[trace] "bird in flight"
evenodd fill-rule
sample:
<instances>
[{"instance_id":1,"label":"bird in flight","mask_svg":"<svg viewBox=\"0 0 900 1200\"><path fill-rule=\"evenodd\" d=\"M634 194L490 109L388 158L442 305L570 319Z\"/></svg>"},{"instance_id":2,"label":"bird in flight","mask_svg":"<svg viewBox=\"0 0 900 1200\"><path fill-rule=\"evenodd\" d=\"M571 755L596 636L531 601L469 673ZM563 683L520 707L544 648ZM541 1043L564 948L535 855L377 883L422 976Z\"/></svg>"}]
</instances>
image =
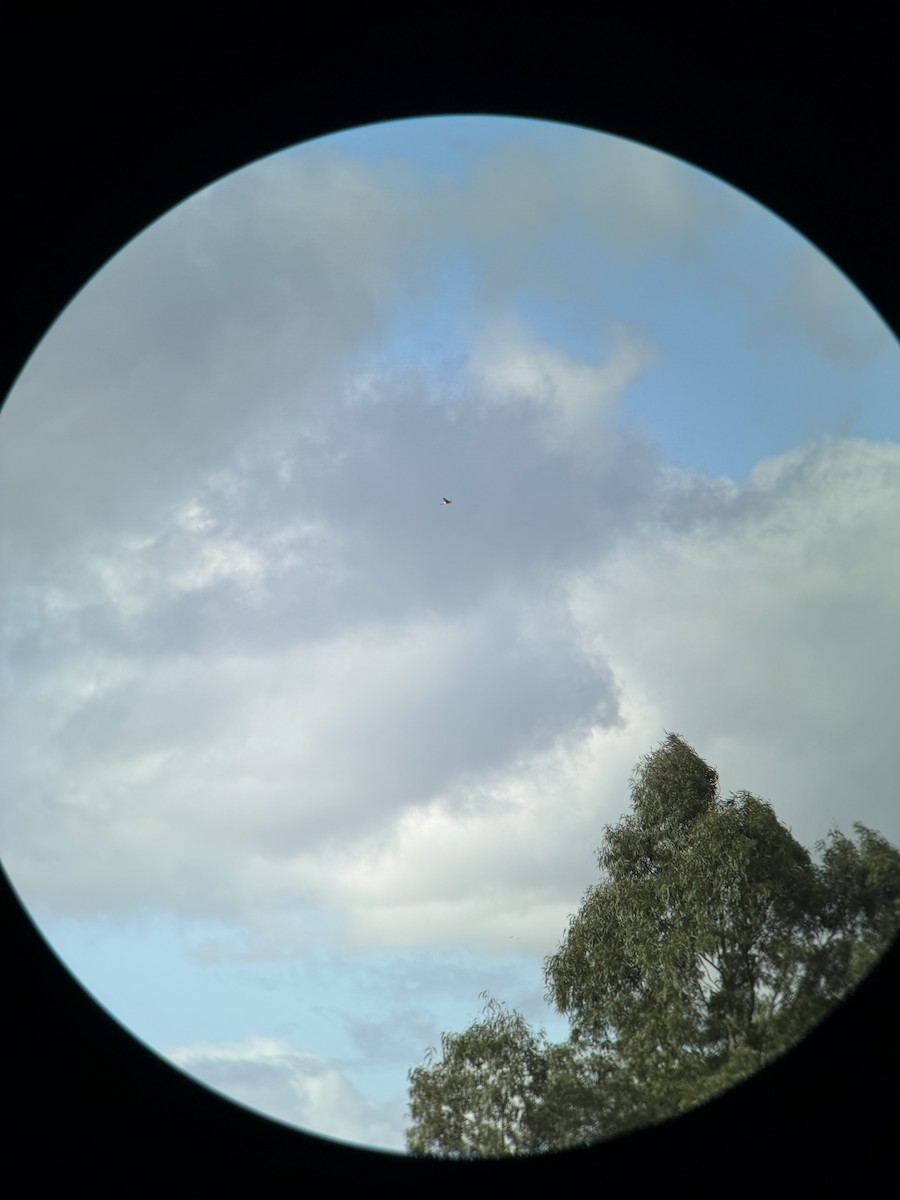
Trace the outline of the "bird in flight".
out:
<instances>
[{"instance_id":1,"label":"bird in flight","mask_svg":"<svg viewBox=\"0 0 900 1200\"><path fill-rule=\"evenodd\" d=\"M448 505L452 503L453 502L452 500L445 497L443 497L441 503L443 505Z\"/></svg>"}]
</instances>

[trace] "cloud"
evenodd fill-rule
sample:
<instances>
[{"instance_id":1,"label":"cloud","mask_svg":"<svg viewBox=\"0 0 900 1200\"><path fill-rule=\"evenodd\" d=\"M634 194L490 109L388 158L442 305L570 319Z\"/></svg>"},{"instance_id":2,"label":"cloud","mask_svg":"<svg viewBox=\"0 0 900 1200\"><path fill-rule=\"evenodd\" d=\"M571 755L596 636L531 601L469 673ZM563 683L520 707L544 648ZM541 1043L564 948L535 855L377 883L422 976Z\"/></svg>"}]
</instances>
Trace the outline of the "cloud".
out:
<instances>
[{"instance_id":1,"label":"cloud","mask_svg":"<svg viewBox=\"0 0 900 1200\"><path fill-rule=\"evenodd\" d=\"M328 1060L298 1048L284 1038L255 1036L236 1043L212 1044L200 1043L168 1049L163 1056L202 1082L255 1111L313 1133L382 1149L403 1151L402 1120L406 1102L405 1097L379 1103L368 1098Z\"/></svg>"},{"instance_id":2,"label":"cloud","mask_svg":"<svg viewBox=\"0 0 900 1200\"><path fill-rule=\"evenodd\" d=\"M890 781L898 764L891 724L900 696L890 648L896 644L894 597L900 584L900 549L894 516L900 502L900 450L894 445L835 439L759 464L745 485L727 490L719 503L700 513L693 527L654 530L639 544L624 548L573 586L571 603L584 639L604 654L621 685L623 705L643 698L667 725L703 742L709 756L734 783L772 797L778 811L788 811L808 838L846 809L899 837Z\"/></svg>"},{"instance_id":3,"label":"cloud","mask_svg":"<svg viewBox=\"0 0 900 1200\"><path fill-rule=\"evenodd\" d=\"M529 489L526 474L549 457L534 428L478 397L455 415L401 392L344 425L349 464L307 484L304 504L284 500L290 484L266 469L266 452L171 499L155 537L108 542L51 585L12 588L7 694L17 697L3 734L11 798L3 810L4 855L23 893L52 908L88 913L154 907L254 924L261 938L268 914L328 913L329 934L358 949L472 942L497 948L515 934L533 950L552 944L573 901L572 878L591 876L590 850L627 805L626 782L633 762L669 728L684 733L731 778L784 804L810 836L821 836L820 797L862 790L875 825L890 826L885 780L898 695L884 650L894 636L890 597L896 594L896 447L839 439L761 463L743 485L669 467L625 439L604 470L581 469L577 450L563 454L543 485ZM449 511L391 496L409 438L428 460L432 424L469 447L469 488ZM553 386L570 387L569 362L531 341ZM375 482L374 462L388 470L386 509L362 496ZM488 484L496 460L511 471L509 496ZM309 944L309 928L300 920L278 954ZM341 502L341 481L361 493Z\"/></svg>"},{"instance_id":4,"label":"cloud","mask_svg":"<svg viewBox=\"0 0 900 1200\"><path fill-rule=\"evenodd\" d=\"M636 758L660 741L666 729L683 732L720 771L725 791L747 788L773 801L777 812L808 847L833 824L862 819L900 841L891 783L899 764L892 723L900 696L888 649L896 640L893 598L897 593L900 556L893 516L900 501L897 447L854 440L809 447L761 465L746 484L715 488L687 483L633 542L571 579L570 605L580 649L610 667L619 689L619 723L610 728L596 726L472 781L459 782L426 805L411 807L380 837L351 841L317 862L302 862L304 875L343 919L342 935L352 947L473 944L497 950L516 932L536 955L554 945L575 900L594 873L593 853L607 821L616 821L628 807L627 781ZM284 863L286 876L301 865Z\"/></svg>"},{"instance_id":5,"label":"cloud","mask_svg":"<svg viewBox=\"0 0 900 1200\"><path fill-rule=\"evenodd\" d=\"M788 266L782 290L764 319L760 319L758 327L768 341L784 344L799 336L830 363L855 366L865 364L895 344L891 331L871 306L863 300L858 290L839 269L822 254L809 245L794 246L787 258Z\"/></svg>"},{"instance_id":6,"label":"cloud","mask_svg":"<svg viewBox=\"0 0 900 1200\"><path fill-rule=\"evenodd\" d=\"M62 314L32 358L4 408L0 458L0 544L16 532L11 516L28 528L27 544L15 544L16 560L38 561L67 547L76 555L99 531L152 528L160 504L187 491L196 479L220 470L238 448L247 451L279 431L285 408L296 406L313 434L317 415L339 399L347 367L379 346L398 306L421 288L419 246L407 237L405 195L338 153L311 149L302 155L286 155L237 173L168 214L120 252Z\"/></svg>"},{"instance_id":7,"label":"cloud","mask_svg":"<svg viewBox=\"0 0 900 1200\"><path fill-rule=\"evenodd\" d=\"M341 412L354 382L418 314L440 308L446 275L434 265L450 257L470 264L476 292L502 262L518 266L485 304L461 297L474 326L500 319L536 275L520 239L497 236L511 219L510 200L522 206L524 226L543 231L553 248L539 275L551 295L556 272L572 304L571 269L596 245L619 250L643 229L654 245L702 236L715 212L731 210L702 176L643 148L568 129L563 153L527 142L522 124L510 121L507 147L465 180L416 176L393 161L366 167L326 144L314 144L236 173L164 217L117 255L64 312L31 360L4 410L0 448L0 543L9 572L38 572L50 557L78 560L111 531L140 540L156 537L163 504L187 504L198 480L251 469L234 461L255 456L282 480L304 491L327 485L330 465L348 454L365 462L366 446L344 446ZM632 331L602 366L545 360L550 348L531 347L531 363L567 378L553 387L553 414L569 421L610 400L644 363L645 347ZM448 322L443 314L436 335L446 340Z\"/></svg>"},{"instance_id":8,"label":"cloud","mask_svg":"<svg viewBox=\"0 0 900 1200\"><path fill-rule=\"evenodd\" d=\"M169 655L138 661L80 661L67 689L26 705L33 720L40 706L55 719L53 789L35 810L33 763L10 751L11 767L20 787L5 820L8 836L14 831L11 859L29 886L60 903L82 907L128 905L149 900L208 913L222 904L231 912L233 890L269 893L274 863L351 838L378 834L408 808L420 805L452 784L593 722L617 719L610 683L562 645L540 646L527 629L519 634L515 605L501 602L455 621L382 626L319 643L297 642L277 654ZM291 892L307 894L300 875Z\"/></svg>"},{"instance_id":9,"label":"cloud","mask_svg":"<svg viewBox=\"0 0 900 1200\"><path fill-rule=\"evenodd\" d=\"M613 348L604 362L597 365L575 360L570 354L535 337L519 320L508 316L496 320L483 331L474 347L469 368L473 384L487 405L519 405L537 412L541 436L553 447L589 446L593 458L615 444L615 423L609 419L616 411L628 386L657 358L657 351L637 332L615 324L612 330Z\"/></svg>"},{"instance_id":10,"label":"cloud","mask_svg":"<svg viewBox=\"0 0 900 1200\"><path fill-rule=\"evenodd\" d=\"M453 201L456 224L466 229L480 265L478 295L484 305L494 304L513 293L534 289L536 279L545 295L590 293L596 282L584 265L589 260L594 271L598 252L610 270L624 263L632 267L659 255L684 266L718 233L739 222L750 202L734 190L680 161L624 139L599 139L589 132L562 127L553 143L540 145L519 136L513 123L508 138L483 159L460 186L460 199Z\"/></svg>"},{"instance_id":11,"label":"cloud","mask_svg":"<svg viewBox=\"0 0 900 1200\"><path fill-rule=\"evenodd\" d=\"M425 181L315 146L239 174L197 197L126 249L60 319L4 410L0 446L0 545L4 567L4 856L24 894L59 910L124 912L153 905L265 928L265 917L324 912L355 947L474 941L495 948L515 934L534 948L555 929L607 820L621 815L632 762L674 727L746 785L780 797L811 826L818 798L862 791L878 816L887 814L882 774L893 761L890 598L897 592L895 448L842 440L761 464L745 485L667 467L661 449L628 434L618 419L622 397L650 368L655 351L642 329L607 324L599 306L583 306L599 332L581 355L513 313L523 284L553 300L568 279L577 311L598 265L687 258L742 215L743 198L634 145L573 137L559 155L526 145L513 131L507 149L462 180ZM443 257L457 253L473 271L471 302L450 356L435 367L390 355L411 313L440 310ZM818 337L839 314L813 276L795 286L794 314L817 312Z\"/></svg>"}]
</instances>

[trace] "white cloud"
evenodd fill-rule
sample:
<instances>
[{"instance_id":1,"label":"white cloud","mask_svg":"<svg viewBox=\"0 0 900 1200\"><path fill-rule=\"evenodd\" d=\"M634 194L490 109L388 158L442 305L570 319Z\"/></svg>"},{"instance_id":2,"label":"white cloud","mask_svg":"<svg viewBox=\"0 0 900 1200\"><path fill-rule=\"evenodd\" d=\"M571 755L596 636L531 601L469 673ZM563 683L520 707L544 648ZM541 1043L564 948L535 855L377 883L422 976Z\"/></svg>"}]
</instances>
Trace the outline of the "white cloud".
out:
<instances>
[{"instance_id":1,"label":"white cloud","mask_svg":"<svg viewBox=\"0 0 900 1200\"><path fill-rule=\"evenodd\" d=\"M596 365L577 360L563 350L535 337L520 320L508 316L495 318L480 334L473 350L469 368L476 390L488 405L516 404L538 411L543 436L551 445L584 444L586 434L594 457L604 445L604 438L590 438L597 430L597 418L606 418L606 441L611 440L612 424L609 420L630 384L656 359L656 350L637 332L615 324L612 329L613 348L603 363Z\"/></svg>"},{"instance_id":2,"label":"white cloud","mask_svg":"<svg viewBox=\"0 0 900 1200\"><path fill-rule=\"evenodd\" d=\"M822 835L837 812L869 819L895 839L899 836L891 783L898 764L893 725L900 698L894 651L898 645L894 597L900 588L900 552L895 515L900 505L900 449L852 440L808 447L760 465L747 482L690 529L652 532L640 545L627 545L598 569L586 572L572 591L573 608L587 642L606 654L628 702L640 697L657 712L661 723L703 743L713 764L722 766L734 785L770 795L778 810L789 811L808 837L814 829Z\"/></svg>"},{"instance_id":3,"label":"white cloud","mask_svg":"<svg viewBox=\"0 0 900 1200\"><path fill-rule=\"evenodd\" d=\"M300 1049L282 1037L255 1036L236 1043L216 1044L201 1043L171 1048L163 1056L204 1083L255 1111L310 1132L376 1148L400 1151L404 1149L401 1124L406 1102L405 1095L392 1102L376 1102L367 1097L328 1060Z\"/></svg>"},{"instance_id":4,"label":"white cloud","mask_svg":"<svg viewBox=\"0 0 900 1200\"><path fill-rule=\"evenodd\" d=\"M553 730L586 718L584 684L515 631L516 608L502 604L453 620L365 628L322 642L296 641L265 653L165 654L150 660L80 657L61 681L69 686L42 696L57 730L50 742L59 772L47 806L57 814L50 823L30 802L36 782L14 751L9 756L20 769L18 795L4 816L11 839L9 855L27 889L75 907L157 902L208 910L271 897L274 865L300 851L318 853L334 839L357 839L390 826L408 806L423 804L458 776L464 779L553 736ZM287 894L308 896L301 871ZM605 685L584 677L600 699Z\"/></svg>"},{"instance_id":5,"label":"white cloud","mask_svg":"<svg viewBox=\"0 0 900 1200\"><path fill-rule=\"evenodd\" d=\"M693 523L672 511L596 569L572 578L571 607L583 649L610 663L621 690L621 723L613 729L595 729L438 795L430 803L409 809L375 839L350 841L330 855L283 864L285 876L300 870L321 899L344 917L344 935L354 947L465 943L497 948L514 933L536 954L556 943L566 914L594 873L593 853L607 821L615 821L628 807L627 782L634 762L672 729L685 735L720 772L725 791L747 788L768 799L808 846L833 824L862 819L900 841L891 783L898 767L894 720L900 698L891 647L897 644L894 598L900 588L900 556L894 517L900 503L900 451L890 446L837 441L763 464L746 485L705 493Z\"/></svg>"}]
</instances>

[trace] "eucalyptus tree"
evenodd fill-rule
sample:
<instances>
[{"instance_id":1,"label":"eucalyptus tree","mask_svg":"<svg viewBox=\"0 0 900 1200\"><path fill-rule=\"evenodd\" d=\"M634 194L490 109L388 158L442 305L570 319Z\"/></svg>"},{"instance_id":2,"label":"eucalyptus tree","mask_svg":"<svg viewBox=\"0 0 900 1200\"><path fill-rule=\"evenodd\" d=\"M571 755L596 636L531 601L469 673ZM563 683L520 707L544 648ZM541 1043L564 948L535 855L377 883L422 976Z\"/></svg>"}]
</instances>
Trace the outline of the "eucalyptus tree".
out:
<instances>
[{"instance_id":1,"label":"eucalyptus tree","mask_svg":"<svg viewBox=\"0 0 900 1200\"><path fill-rule=\"evenodd\" d=\"M428 1051L425 1064L410 1072L412 1126L408 1138L408 1149L413 1153L438 1152L448 1157L463 1158L482 1155L500 1157L533 1150L532 1118L544 1095L547 1072L547 1044L543 1032L533 1033L521 1015L486 997L482 1017L461 1034L443 1034L441 1059L435 1062L434 1051Z\"/></svg>"},{"instance_id":2,"label":"eucalyptus tree","mask_svg":"<svg viewBox=\"0 0 900 1200\"><path fill-rule=\"evenodd\" d=\"M569 1042L554 1046L528 1028L522 1016L496 1007L463 1034L443 1036L443 1058L411 1071L409 1147L420 1153L486 1155L541 1152L578 1145L674 1115L743 1079L796 1042L868 971L900 926L900 851L880 835L857 822L855 843L835 829L817 845L819 862L799 844L768 803L744 791L722 798L717 775L679 735L670 734L661 746L638 763L631 781L631 812L606 831L597 854L600 879L587 890L555 953L544 961L547 998L570 1022Z\"/></svg>"},{"instance_id":3,"label":"eucalyptus tree","mask_svg":"<svg viewBox=\"0 0 900 1200\"><path fill-rule=\"evenodd\" d=\"M571 1020L575 1038L603 1046L631 1083L635 1116L662 1116L680 1108L686 1095L736 1060L757 1066L766 1056L771 1017L790 997L800 964L797 953L814 930L819 893L811 856L778 820L770 805L746 793L720 799L717 774L674 733L659 750L641 760L632 780L632 813L607 831L597 857L602 879L588 890L556 953L544 962L548 997Z\"/></svg>"}]
</instances>

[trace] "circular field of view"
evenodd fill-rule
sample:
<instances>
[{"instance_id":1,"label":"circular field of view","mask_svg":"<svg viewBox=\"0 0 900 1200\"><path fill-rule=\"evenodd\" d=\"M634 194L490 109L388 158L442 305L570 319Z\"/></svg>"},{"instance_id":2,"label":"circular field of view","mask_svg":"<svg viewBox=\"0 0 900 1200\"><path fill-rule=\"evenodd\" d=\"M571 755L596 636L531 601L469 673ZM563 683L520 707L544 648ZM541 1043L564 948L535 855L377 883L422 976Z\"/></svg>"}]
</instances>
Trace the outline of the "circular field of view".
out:
<instances>
[{"instance_id":1,"label":"circular field of view","mask_svg":"<svg viewBox=\"0 0 900 1200\"><path fill-rule=\"evenodd\" d=\"M900 591L900 346L856 288L794 229L720 180L646 147L579 128L510 118L446 117L369 126L296 147L226 177L160 219L105 266L54 324L23 372L0 417L0 752L4 765L0 855L25 905L60 958L109 1013L162 1057L239 1104L316 1134L389 1151L447 1155L533 1153L590 1142L685 1110L752 1073L800 1039L869 969L900 921L900 825L893 783L899 770L896 598Z\"/></svg>"}]
</instances>

